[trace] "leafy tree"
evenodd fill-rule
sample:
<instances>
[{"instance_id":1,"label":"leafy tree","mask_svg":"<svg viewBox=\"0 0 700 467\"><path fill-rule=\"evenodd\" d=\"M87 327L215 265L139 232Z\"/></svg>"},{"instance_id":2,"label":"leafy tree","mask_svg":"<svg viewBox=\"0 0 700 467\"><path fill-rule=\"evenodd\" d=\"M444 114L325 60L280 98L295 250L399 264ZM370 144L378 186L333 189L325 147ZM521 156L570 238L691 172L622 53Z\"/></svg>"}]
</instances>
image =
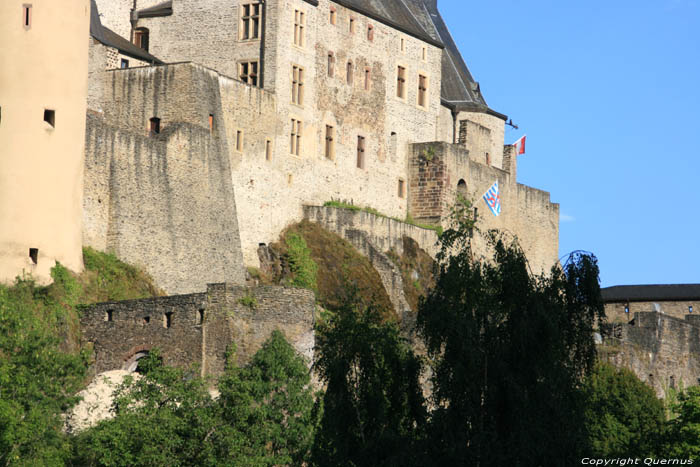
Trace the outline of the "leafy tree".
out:
<instances>
[{"instance_id":1,"label":"leafy tree","mask_svg":"<svg viewBox=\"0 0 700 467\"><path fill-rule=\"evenodd\" d=\"M657 453L658 436L663 432L665 420L663 402L656 397L653 389L638 379L634 373L627 369L619 369L609 364L599 363L585 380L584 393L586 398L585 423L591 448L590 454L597 457L606 458L646 457Z\"/></svg>"},{"instance_id":2,"label":"leafy tree","mask_svg":"<svg viewBox=\"0 0 700 467\"><path fill-rule=\"evenodd\" d=\"M435 449L433 457L437 465L570 465L586 442L582 427L583 401L579 386L595 362L595 348L592 336L594 325L604 314L599 285L597 260L589 254L576 254L562 267L553 268L551 276L534 277L530 272L526 258L515 242L509 244L493 233L489 237L494 253L492 262L473 262L469 233L473 226L463 215L443 234L436 286L421 304L416 324L426 344L433 371L431 444Z\"/></svg>"},{"instance_id":3,"label":"leafy tree","mask_svg":"<svg viewBox=\"0 0 700 467\"><path fill-rule=\"evenodd\" d=\"M219 454L223 459L236 459L231 465L258 465L262 466L285 465L299 465L308 460L313 440L316 415L310 381L310 373L304 360L286 340L280 331L274 331L271 336L254 356L250 364L242 368L233 365L233 353L229 358L227 369L219 384L221 409L227 435L217 437Z\"/></svg>"},{"instance_id":4,"label":"leafy tree","mask_svg":"<svg viewBox=\"0 0 700 467\"><path fill-rule=\"evenodd\" d=\"M323 401L323 415L314 450L314 460L317 465L357 466L396 465L425 465L420 453L420 433L426 422L426 413L419 379L421 363L401 337L396 324L383 322L380 314L373 306L363 307L358 300L350 300L318 328L317 335L317 358L315 365L320 377L327 386Z\"/></svg>"},{"instance_id":5,"label":"leafy tree","mask_svg":"<svg viewBox=\"0 0 700 467\"><path fill-rule=\"evenodd\" d=\"M682 392L678 396L678 402L672 408L677 417L668 422L668 429L666 435L666 440L663 450L664 455L670 458L693 459L700 459L700 387L693 386Z\"/></svg>"},{"instance_id":6,"label":"leafy tree","mask_svg":"<svg viewBox=\"0 0 700 467\"><path fill-rule=\"evenodd\" d=\"M80 287L63 266L58 263L51 273L55 283L51 288L37 287L31 279L18 279L12 288L0 285L0 382L0 465L64 465L70 454L70 445L62 430L63 422L60 415L78 401L73 395L77 392L85 374L87 360L85 355L62 352L59 332L66 327L70 318L69 313L77 298Z\"/></svg>"}]
</instances>

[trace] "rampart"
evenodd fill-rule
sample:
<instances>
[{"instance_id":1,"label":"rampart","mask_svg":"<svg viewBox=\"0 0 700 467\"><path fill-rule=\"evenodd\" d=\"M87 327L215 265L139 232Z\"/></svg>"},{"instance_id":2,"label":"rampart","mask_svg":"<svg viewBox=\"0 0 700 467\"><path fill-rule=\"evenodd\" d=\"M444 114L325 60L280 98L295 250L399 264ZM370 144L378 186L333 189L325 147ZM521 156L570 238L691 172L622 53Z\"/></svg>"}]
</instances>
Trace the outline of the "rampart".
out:
<instances>
[{"instance_id":1,"label":"rampart","mask_svg":"<svg viewBox=\"0 0 700 467\"><path fill-rule=\"evenodd\" d=\"M629 323L609 325L604 331L604 344L598 347L600 356L618 366L629 368L642 380L654 388L658 396L663 397L669 388L680 388L698 384L700 380L700 316L688 315L684 320L661 313L651 312L637 312Z\"/></svg>"},{"instance_id":2,"label":"rampart","mask_svg":"<svg viewBox=\"0 0 700 467\"><path fill-rule=\"evenodd\" d=\"M209 284L206 293L200 293L139 300L100 303L84 309L81 319L84 340L92 345L95 359L94 370L97 374L114 369L134 369L136 360L153 348L159 348L165 364L182 367L198 364L203 375L218 376L224 371L226 351L235 343L238 363L246 363L275 329L281 330L293 346L311 362L314 343L313 329L315 308L315 295L309 290L269 286L250 288L229 284Z\"/></svg>"}]
</instances>

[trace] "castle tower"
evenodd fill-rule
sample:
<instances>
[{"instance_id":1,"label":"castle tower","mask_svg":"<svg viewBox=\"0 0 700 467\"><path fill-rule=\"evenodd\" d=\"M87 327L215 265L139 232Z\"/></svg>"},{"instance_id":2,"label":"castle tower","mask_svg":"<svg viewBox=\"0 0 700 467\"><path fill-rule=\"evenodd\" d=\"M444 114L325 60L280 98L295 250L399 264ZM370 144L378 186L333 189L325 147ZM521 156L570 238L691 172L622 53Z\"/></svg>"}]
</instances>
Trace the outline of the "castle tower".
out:
<instances>
[{"instance_id":1,"label":"castle tower","mask_svg":"<svg viewBox=\"0 0 700 467\"><path fill-rule=\"evenodd\" d=\"M0 282L10 282L18 275L30 272L41 284L50 282L50 270L57 260L74 271L82 270L81 230L82 196L90 10L90 0L1 0L0 5L0 259Z\"/></svg>"}]
</instances>

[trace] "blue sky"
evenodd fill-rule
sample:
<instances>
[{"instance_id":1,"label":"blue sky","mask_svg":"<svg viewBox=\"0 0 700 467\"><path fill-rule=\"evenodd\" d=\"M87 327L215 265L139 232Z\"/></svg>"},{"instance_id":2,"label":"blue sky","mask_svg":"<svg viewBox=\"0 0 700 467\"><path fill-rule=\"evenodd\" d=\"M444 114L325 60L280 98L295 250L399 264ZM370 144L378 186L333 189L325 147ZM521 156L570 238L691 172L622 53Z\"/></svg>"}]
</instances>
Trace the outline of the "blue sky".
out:
<instances>
[{"instance_id":1,"label":"blue sky","mask_svg":"<svg viewBox=\"0 0 700 467\"><path fill-rule=\"evenodd\" d=\"M521 134L527 133L527 153L519 158L519 182L551 192L553 202L561 203L560 256L577 249L592 251L599 259L602 285L665 283L700 283L700 21L700 0L592 0L587 2L521 1L478 2L470 0L438 0L438 5L470 69L491 108L510 116L521 130L506 130L506 143L513 143Z\"/></svg>"}]
</instances>

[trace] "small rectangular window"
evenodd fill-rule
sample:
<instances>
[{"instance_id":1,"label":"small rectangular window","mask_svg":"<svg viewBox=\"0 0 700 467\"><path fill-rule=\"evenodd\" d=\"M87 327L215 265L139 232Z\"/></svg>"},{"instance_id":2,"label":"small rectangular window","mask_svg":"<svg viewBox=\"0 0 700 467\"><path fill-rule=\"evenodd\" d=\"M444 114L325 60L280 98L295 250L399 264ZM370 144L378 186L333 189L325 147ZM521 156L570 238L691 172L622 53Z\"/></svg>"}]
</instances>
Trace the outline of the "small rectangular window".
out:
<instances>
[{"instance_id":1,"label":"small rectangular window","mask_svg":"<svg viewBox=\"0 0 700 467\"><path fill-rule=\"evenodd\" d=\"M205 311L204 308L200 308L197 313L196 318L196 323L197 325L201 325L203 324Z\"/></svg>"},{"instance_id":2,"label":"small rectangular window","mask_svg":"<svg viewBox=\"0 0 700 467\"><path fill-rule=\"evenodd\" d=\"M422 53L421 57L422 61L426 61L427 59L427 48L425 47L422 48Z\"/></svg>"},{"instance_id":3,"label":"small rectangular window","mask_svg":"<svg viewBox=\"0 0 700 467\"><path fill-rule=\"evenodd\" d=\"M236 151L238 152L242 152L243 148L243 131L241 130L237 130L236 133Z\"/></svg>"},{"instance_id":4,"label":"small rectangular window","mask_svg":"<svg viewBox=\"0 0 700 467\"><path fill-rule=\"evenodd\" d=\"M149 131L150 135L160 134L161 129L160 122L161 124L160 118L154 117L149 120L150 125L149 127Z\"/></svg>"},{"instance_id":5,"label":"small rectangular window","mask_svg":"<svg viewBox=\"0 0 700 467\"><path fill-rule=\"evenodd\" d=\"M44 122L48 123L52 128L55 128L55 111L50 109L45 109L44 112Z\"/></svg>"},{"instance_id":6,"label":"small rectangular window","mask_svg":"<svg viewBox=\"0 0 700 467\"><path fill-rule=\"evenodd\" d=\"M22 20L23 26L26 30L31 28L32 14L32 5L30 4L23 4L22 9Z\"/></svg>"},{"instance_id":7,"label":"small rectangular window","mask_svg":"<svg viewBox=\"0 0 700 467\"><path fill-rule=\"evenodd\" d=\"M111 309L106 311L104 317L104 321L108 322L112 322L113 320L113 309L112 311Z\"/></svg>"},{"instance_id":8,"label":"small rectangular window","mask_svg":"<svg viewBox=\"0 0 700 467\"><path fill-rule=\"evenodd\" d=\"M145 325L150 323L150 316L144 316L142 320L142 324Z\"/></svg>"},{"instance_id":9,"label":"small rectangular window","mask_svg":"<svg viewBox=\"0 0 700 467\"><path fill-rule=\"evenodd\" d=\"M325 157L328 159L334 159L334 127L326 124L325 148Z\"/></svg>"},{"instance_id":10,"label":"small rectangular window","mask_svg":"<svg viewBox=\"0 0 700 467\"><path fill-rule=\"evenodd\" d=\"M270 161L272 157L272 143L270 139L266 140L266 150L265 148L266 160L269 161Z\"/></svg>"},{"instance_id":11,"label":"small rectangular window","mask_svg":"<svg viewBox=\"0 0 700 467\"><path fill-rule=\"evenodd\" d=\"M405 76L406 72L406 68L398 65L397 76L397 97L404 99L405 97L405 83L406 79Z\"/></svg>"},{"instance_id":12,"label":"small rectangular window","mask_svg":"<svg viewBox=\"0 0 700 467\"><path fill-rule=\"evenodd\" d=\"M29 256L33 264L38 264L38 256L39 252L38 248L30 248L29 251Z\"/></svg>"},{"instance_id":13,"label":"small rectangular window","mask_svg":"<svg viewBox=\"0 0 700 467\"><path fill-rule=\"evenodd\" d=\"M304 84L304 69L298 66L292 66L292 103L299 105L303 105L303 98L304 92L303 88Z\"/></svg>"},{"instance_id":14,"label":"small rectangular window","mask_svg":"<svg viewBox=\"0 0 700 467\"><path fill-rule=\"evenodd\" d=\"M209 114L208 121L209 125L210 133L213 133L214 129L214 116L213 114Z\"/></svg>"},{"instance_id":15,"label":"small rectangular window","mask_svg":"<svg viewBox=\"0 0 700 467\"><path fill-rule=\"evenodd\" d=\"M349 32L350 34L354 34L355 32L355 18L351 17L350 16L349 23Z\"/></svg>"},{"instance_id":16,"label":"small rectangular window","mask_svg":"<svg viewBox=\"0 0 700 467\"><path fill-rule=\"evenodd\" d=\"M352 85L353 83L353 65L351 61L348 61L346 68L346 81L348 85Z\"/></svg>"},{"instance_id":17,"label":"small rectangular window","mask_svg":"<svg viewBox=\"0 0 700 467\"><path fill-rule=\"evenodd\" d=\"M400 50L402 53L405 52L405 40L406 39L402 38L400 40Z\"/></svg>"},{"instance_id":18,"label":"small rectangular window","mask_svg":"<svg viewBox=\"0 0 700 467\"><path fill-rule=\"evenodd\" d=\"M301 47L303 47L305 42L304 34L305 26L305 13L299 10L295 10L294 21L294 45Z\"/></svg>"},{"instance_id":19,"label":"small rectangular window","mask_svg":"<svg viewBox=\"0 0 700 467\"><path fill-rule=\"evenodd\" d=\"M629 313L629 305L625 305L624 310L624 311L626 314Z\"/></svg>"},{"instance_id":20,"label":"small rectangular window","mask_svg":"<svg viewBox=\"0 0 700 467\"><path fill-rule=\"evenodd\" d=\"M693 313L693 307L692 305L688 307L688 311L689 313Z\"/></svg>"},{"instance_id":21,"label":"small rectangular window","mask_svg":"<svg viewBox=\"0 0 700 467\"><path fill-rule=\"evenodd\" d=\"M171 328L172 322L172 317L173 313L172 312L168 312L164 314L163 319L163 324L164 328L168 329Z\"/></svg>"},{"instance_id":22,"label":"small rectangular window","mask_svg":"<svg viewBox=\"0 0 700 467\"><path fill-rule=\"evenodd\" d=\"M253 61L245 61L239 63L239 76L240 80L244 82L253 86L258 86L258 74L259 62L255 60Z\"/></svg>"},{"instance_id":23,"label":"small rectangular window","mask_svg":"<svg viewBox=\"0 0 700 467\"><path fill-rule=\"evenodd\" d=\"M330 18L329 18L331 26L332 25L336 25L337 23L337 11L335 7L330 7Z\"/></svg>"},{"instance_id":24,"label":"small rectangular window","mask_svg":"<svg viewBox=\"0 0 700 467\"><path fill-rule=\"evenodd\" d=\"M125 69L129 68L129 60L125 59L122 58L120 67L121 69Z\"/></svg>"},{"instance_id":25,"label":"small rectangular window","mask_svg":"<svg viewBox=\"0 0 700 467\"><path fill-rule=\"evenodd\" d=\"M418 105L422 107L427 107L427 91L428 81L426 76L419 74L418 87Z\"/></svg>"},{"instance_id":26,"label":"small rectangular window","mask_svg":"<svg viewBox=\"0 0 700 467\"><path fill-rule=\"evenodd\" d=\"M303 125L301 121L295 119L291 119L290 144L290 153L294 155L299 156L302 142L302 135Z\"/></svg>"},{"instance_id":27,"label":"small rectangular window","mask_svg":"<svg viewBox=\"0 0 700 467\"><path fill-rule=\"evenodd\" d=\"M357 146L357 168L364 169L365 167L365 137L358 135Z\"/></svg>"},{"instance_id":28,"label":"small rectangular window","mask_svg":"<svg viewBox=\"0 0 700 467\"><path fill-rule=\"evenodd\" d=\"M398 182L398 197L400 198L404 198L405 196L405 182L403 179L399 179Z\"/></svg>"},{"instance_id":29,"label":"small rectangular window","mask_svg":"<svg viewBox=\"0 0 700 467\"><path fill-rule=\"evenodd\" d=\"M327 64L328 70L327 69L328 74L328 77L333 78L334 76L335 61L335 57L333 52L329 52L328 55L328 66Z\"/></svg>"},{"instance_id":30,"label":"small rectangular window","mask_svg":"<svg viewBox=\"0 0 700 467\"><path fill-rule=\"evenodd\" d=\"M367 40L369 41L373 41L374 37L374 26L370 24L367 28Z\"/></svg>"},{"instance_id":31,"label":"small rectangular window","mask_svg":"<svg viewBox=\"0 0 700 467\"><path fill-rule=\"evenodd\" d=\"M148 52L149 48L149 36L150 34L148 29L142 27L135 30L134 35L134 41L135 45Z\"/></svg>"},{"instance_id":32,"label":"small rectangular window","mask_svg":"<svg viewBox=\"0 0 700 467\"><path fill-rule=\"evenodd\" d=\"M260 2L241 5L241 13L240 32L239 36L241 40L252 40L260 38Z\"/></svg>"},{"instance_id":33,"label":"small rectangular window","mask_svg":"<svg viewBox=\"0 0 700 467\"><path fill-rule=\"evenodd\" d=\"M364 90L366 91L370 91L371 83L371 70L368 68L365 69L364 84Z\"/></svg>"}]
</instances>

